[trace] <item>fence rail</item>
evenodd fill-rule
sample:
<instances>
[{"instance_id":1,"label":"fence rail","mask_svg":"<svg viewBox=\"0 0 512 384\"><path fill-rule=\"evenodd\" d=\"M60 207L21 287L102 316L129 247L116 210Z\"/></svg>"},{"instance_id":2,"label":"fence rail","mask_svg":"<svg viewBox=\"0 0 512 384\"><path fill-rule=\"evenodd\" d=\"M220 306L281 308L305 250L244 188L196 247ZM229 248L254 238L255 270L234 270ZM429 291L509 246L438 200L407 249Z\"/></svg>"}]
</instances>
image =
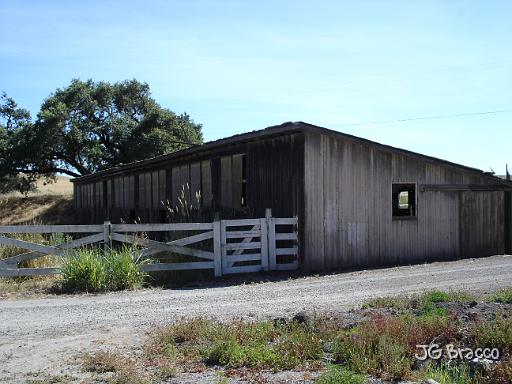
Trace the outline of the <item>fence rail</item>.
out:
<instances>
[{"instance_id":1,"label":"fence rail","mask_svg":"<svg viewBox=\"0 0 512 384\"><path fill-rule=\"evenodd\" d=\"M212 269L217 277L222 275L273 270L293 270L298 268L298 218L273 218L270 209L266 209L266 218L230 220L220 220L209 223L134 224L113 224L106 222L102 225L54 225L0 226L0 245L20 248L29 251L0 260L0 277L27 276L55 274L61 273L59 268L22 268L19 264L48 255L55 255L61 257L68 257L78 248L95 244L103 244L103 252L108 253L113 242L133 244L141 248L141 257L155 261L157 255L163 252L186 256L188 261L178 262L155 262L141 265L140 269L147 272L162 271L172 271ZM86 236L57 245L41 244L6 236L14 234L81 234ZM156 233L156 236L165 237L165 233L173 233L180 238L169 241L162 240L156 241L140 234Z\"/></svg>"}]
</instances>

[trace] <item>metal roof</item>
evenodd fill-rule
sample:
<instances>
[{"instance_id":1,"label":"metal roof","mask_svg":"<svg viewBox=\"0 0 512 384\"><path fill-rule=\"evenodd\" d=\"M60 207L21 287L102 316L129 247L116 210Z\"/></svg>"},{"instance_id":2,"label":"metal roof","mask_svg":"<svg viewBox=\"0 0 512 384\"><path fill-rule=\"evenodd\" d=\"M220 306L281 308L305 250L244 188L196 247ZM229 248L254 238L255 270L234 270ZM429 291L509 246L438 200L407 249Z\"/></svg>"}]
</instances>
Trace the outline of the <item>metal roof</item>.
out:
<instances>
[{"instance_id":1,"label":"metal roof","mask_svg":"<svg viewBox=\"0 0 512 384\"><path fill-rule=\"evenodd\" d=\"M215 150L235 144L269 138L273 136L278 136L296 133L310 133L325 134L346 139L355 142L372 146L384 151L409 156L430 162L434 162L453 167L474 173L484 177L492 178L496 181L505 181L487 172L474 168L462 165L445 160L403 149L390 146L352 135L333 130L303 122L287 122L282 124L268 127L264 129L239 134L209 142L182 150L126 164L121 164L117 166L88 175L86 175L70 180L74 182L80 182L94 179L138 169L188 157L192 155L202 154L211 150Z\"/></svg>"}]
</instances>

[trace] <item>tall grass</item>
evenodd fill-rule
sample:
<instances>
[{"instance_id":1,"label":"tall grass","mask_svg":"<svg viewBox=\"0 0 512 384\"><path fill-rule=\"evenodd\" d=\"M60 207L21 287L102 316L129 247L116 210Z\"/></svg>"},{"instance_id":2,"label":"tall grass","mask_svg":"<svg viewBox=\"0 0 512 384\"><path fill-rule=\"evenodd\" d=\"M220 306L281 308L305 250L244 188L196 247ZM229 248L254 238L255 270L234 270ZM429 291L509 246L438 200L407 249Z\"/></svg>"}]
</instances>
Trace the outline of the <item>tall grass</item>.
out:
<instances>
[{"instance_id":1,"label":"tall grass","mask_svg":"<svg viewBox=\"0 0 512 384\"><path fill-rule=\"evenodd\" d=\"M144 280L145 274L139 270L139 263L134 256L133 248L125 246L119 250L110 250L109 254L104 256L102 250L95 248L84 248L77 251L66 259L61 271L62 275L61 286L64 291L100 292L101 291L116 291L126 289L132 289L141 286Z\"/></svg>"}]
</instances>

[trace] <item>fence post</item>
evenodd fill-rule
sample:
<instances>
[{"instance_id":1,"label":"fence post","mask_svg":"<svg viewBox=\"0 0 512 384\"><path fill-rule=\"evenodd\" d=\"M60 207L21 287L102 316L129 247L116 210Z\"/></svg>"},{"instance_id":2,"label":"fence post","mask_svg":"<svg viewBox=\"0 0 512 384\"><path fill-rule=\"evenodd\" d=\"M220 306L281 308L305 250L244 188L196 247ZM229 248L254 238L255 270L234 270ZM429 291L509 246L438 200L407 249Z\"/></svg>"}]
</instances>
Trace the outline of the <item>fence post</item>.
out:
<instances>
[{"instance_id":1,"label":"fence post","mask_svg":"<svg viewBox=\"0 0 512 384\"><path fill-rule=\"evenodd\" d=\"M268 224L267 222L268 218L260 218L261 248L261 266L262 270L267 271L269 270L269 260L268 231Z\"/></svg>"},{"instance_id":2,"label":"fence post","mask_svg":"<svg viewBox=\"0 0 512 384\"><path fill-rule=\"evenodd\" d=\"M111 236L111 225L110 221L104 221L103 236L103 240L104 246L103 251L105 256L107 256L108 252L109 252Z\"/></svg>"},{"instance_id":3,"label":"fence post","mask_svg":"<svg viewBox=\"0 0 512 384\"><path fill-rule=\"evenodd\" d=\"M272 218L272 213L271 208L266 208L265 212L267 227L267 232L268 254L268 267L271 271L276 269L276 251L275 228L275 224L273 216Z\"/></svg>"},{"instance_id":4,"label":"fence post","mask_svg":"<svg viewBox=\"0 0 512 384\"><path fill-rule=\"evenodd\" d=\"M218 277L222 276L222 263L221 240L221 223L217 216L216 216L213 223L213 239L214 261L214 277Z\"/></svg>"}]
</instances>

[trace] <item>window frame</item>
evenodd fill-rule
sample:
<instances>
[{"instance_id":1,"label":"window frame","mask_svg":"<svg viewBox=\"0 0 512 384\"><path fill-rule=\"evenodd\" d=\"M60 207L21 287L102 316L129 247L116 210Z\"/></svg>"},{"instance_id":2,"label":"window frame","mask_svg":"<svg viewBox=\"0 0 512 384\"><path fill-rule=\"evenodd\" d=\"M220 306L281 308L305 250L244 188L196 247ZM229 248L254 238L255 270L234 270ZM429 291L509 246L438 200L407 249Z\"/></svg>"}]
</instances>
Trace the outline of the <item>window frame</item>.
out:
<instances>
[{"instance_id":1,"label":"window frame","mask_svg":"<svg viewBox=\"0 0 512 384\"><path fill-rule=\"evenodd\" d=\"M399 181L401 182L391 182L391 200L392 220L418 220L418 188L417 182L409 182L403 181L405 182ZM414 196L414 215L395 215L395 196L394 188L397 185L413 186ZM396 203L399 204L398 195L397 197ZM400 192L397 193L400 194Z\"/></svg>"}]
</instances>

